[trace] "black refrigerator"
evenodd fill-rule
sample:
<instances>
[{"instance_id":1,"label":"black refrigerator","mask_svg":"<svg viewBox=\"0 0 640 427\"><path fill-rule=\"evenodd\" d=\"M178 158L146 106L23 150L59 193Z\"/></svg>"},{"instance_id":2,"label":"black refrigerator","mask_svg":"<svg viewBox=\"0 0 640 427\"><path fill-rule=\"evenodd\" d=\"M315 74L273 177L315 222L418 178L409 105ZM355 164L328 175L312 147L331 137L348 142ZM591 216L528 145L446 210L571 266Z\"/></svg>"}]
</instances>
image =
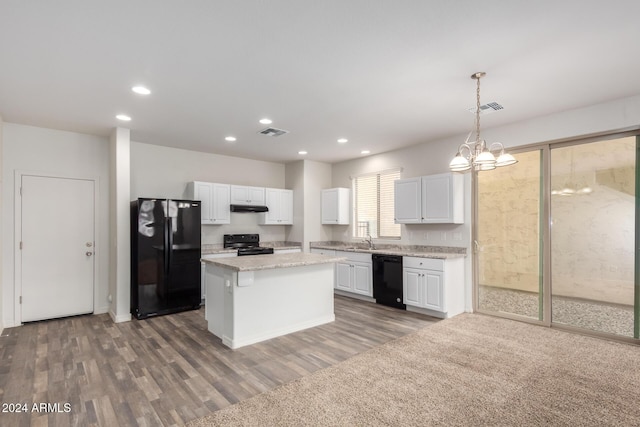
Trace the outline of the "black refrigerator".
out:
<instances>
[{"instance_id":1,"label":"black refrigerator","mask_svg":"<svg viewBox=\"0 0 640 427\"><path fill-rule=\"evenodd\" d=\"M143 198L131 202L131 314L138 319L199 308L201 301L201 209L199 201Z\"/></svg>"}]
</instances>

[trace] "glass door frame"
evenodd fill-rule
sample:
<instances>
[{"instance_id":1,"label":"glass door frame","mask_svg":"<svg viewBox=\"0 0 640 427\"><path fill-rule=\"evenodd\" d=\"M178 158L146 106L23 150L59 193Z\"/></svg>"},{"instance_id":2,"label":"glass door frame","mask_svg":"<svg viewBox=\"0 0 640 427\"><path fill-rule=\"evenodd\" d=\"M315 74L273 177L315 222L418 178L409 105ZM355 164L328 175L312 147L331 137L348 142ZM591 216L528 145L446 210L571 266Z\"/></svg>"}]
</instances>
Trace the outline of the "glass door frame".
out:
<instances>
[{"instance_id":1,"label":"glass door frame","mask_svg":"<svg viewBox=\"0 0 640 427\"><path fill-rule=\"evenodd\" d=\"M508 149L517 158L518 153L537 151L541 151L541 187L542 191L541 200L540 225L542 244L540 245L542 266L542 320L534 319L521 315L482 309L478 306L479 296L479 282L480 272L478 234L479 204L478 179L476 170L471 172L471 198L472 206L471 210L472 220L471 226L472 272L472 304L473 312L569 331L629 343L640 344L640 270L640 126L612 132L599 133L573 138L568 138L542 143L528 144ZM550 159L551 149L591 143L605 140L622 138L636 136L636 177L635 248L634 301L634 338L580 328L564 324L552 323L551 306L551 181Z\"/></svg>"},{"instance_id":2,"label":"glass door frame","mask_svg":"<svg viewBox=\"0 0 640 427\"><path fill-rule=\"evenodd\" d=\"M540 151L540 173L542 193L540 200L541 209L540 213L539 228L542 232L540 251L540 258L542 262L542 284L543 320L539 320L513 313L492 311L480 308L478 304L479 298L479 283L480 271L478 233L479 214L478 191L478 171L472 171L471 185L472 189L472 225L471 229L472 243L472 264L473 312L546 326L550 326L550 304L544 304L544 296L550 293L550 261L550 244L549 233L550 227L546 226L550 220L550 211L547 199L550 195L551 189L549 179L545 179L548 173L549 166L549 144L531 144L524 146L509 148L509 152L517 158L518 153Z\"/></svg>"}]
</instances>

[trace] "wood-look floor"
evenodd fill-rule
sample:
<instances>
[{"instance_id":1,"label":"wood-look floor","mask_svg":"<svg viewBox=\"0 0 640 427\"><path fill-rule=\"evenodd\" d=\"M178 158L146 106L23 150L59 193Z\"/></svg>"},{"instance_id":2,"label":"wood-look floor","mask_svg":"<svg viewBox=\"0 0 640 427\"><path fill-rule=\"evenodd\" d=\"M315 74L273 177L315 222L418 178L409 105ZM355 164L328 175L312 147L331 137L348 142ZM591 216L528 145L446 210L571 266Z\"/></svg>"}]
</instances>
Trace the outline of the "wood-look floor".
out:
<instances>
[{"instance_id":1,"label":"wood-look floor","mask_svg":"<svg viewBox=\"0 0 640 427\"><path fill-rule=\"evenodd\" d=\"M82 316L34 323L4 330L0 341L0 400L3 410L16 410L11 404L26 404L27 413L0 412L0 426L139 426L179 425L344 360L364 351L433 323L436 319L349 298L335 296L335 322L235 350L223 346L220 340L207 331L203 309L143 320L114 324L108 315ZM43 412L33 411L34 402ZM48 408L39 407L40 403L51 404Z\"/></svg>"}]
</instances>

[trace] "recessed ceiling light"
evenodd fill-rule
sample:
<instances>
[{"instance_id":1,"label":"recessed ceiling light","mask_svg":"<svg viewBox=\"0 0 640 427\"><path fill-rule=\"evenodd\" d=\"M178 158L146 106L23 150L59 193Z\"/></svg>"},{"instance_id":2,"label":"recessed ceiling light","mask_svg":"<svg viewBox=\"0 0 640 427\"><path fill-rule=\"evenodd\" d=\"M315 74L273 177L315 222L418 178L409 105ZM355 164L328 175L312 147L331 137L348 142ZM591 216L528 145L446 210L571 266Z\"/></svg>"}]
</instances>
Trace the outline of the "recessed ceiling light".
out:
<instances>
[{"instance_id":1,"label":"recessed ceiling light","mask_svg":"<svg viewBox=\"0 0 640 427\"><path fill-rule=\"evenodd\" d=\"M149 89L143 86L133 86L131 90L136 93L139 94L144 95L148 95L152 92Z\"/></svg>"},{"instance_id":2,"label":"recessed ceiling light","mask_svg":"<svg viewBox=\"0 0 640 427\"><path fill-rule=\"evenodd\" d=\"M262 124L271 124L272 122L272 120L267 118L264 118L258 121Z\"/></svg>"},{"instance_id":3,"label":"recessed ceiling light","mask_svg":"<svg viewBox=\"0 0 640 427\"><path fill-rule=\"evenodd\" d=\"M118 120L125 121L130 121L132 120L131 117L128 116L123 114L120 114L116 115L116 117Z\"/></svg>"},{"instance_id":4,"label":"recessed ceiling light","mask_svg":"<svg viewBox=\"0 0 640 427\"><path fill-rule=\"evenodd\" d=\"M348 139L344 138L341 138L336 141L339 143L344 143L348 142Z\"/></svg>"},{"instance_id":5,"label":"recessed ceiling light","mask_svg":"<svg viewBox=\"0 0 640 427\"><path fill-rule=\"evenodd\" d=\"M302 155L306 155L307 153L307 151L301 150L303 151L299 151L298 154Z\"/></svg>"},{"instance_id":6,"label":"recessed ceiling light","mask_svg":"<svg viewBox=\"0 0 640 427\"><path fill-rule=\"evenodd\" d=\"M363 150L362 149L361 154L370 154L370 150Z\"/></svg>"},{"instance_id":7,"label":"recessed ceiling light","mask_svg":"<svg viewBox=\"0 0 640 427\"><path fill-rule=\"evenodd\" d=\"M231 136L227 136L226 138L225 136L225 140L229 142L234 142L236 141L236 137Z\"/></svg>"}]
</instances>

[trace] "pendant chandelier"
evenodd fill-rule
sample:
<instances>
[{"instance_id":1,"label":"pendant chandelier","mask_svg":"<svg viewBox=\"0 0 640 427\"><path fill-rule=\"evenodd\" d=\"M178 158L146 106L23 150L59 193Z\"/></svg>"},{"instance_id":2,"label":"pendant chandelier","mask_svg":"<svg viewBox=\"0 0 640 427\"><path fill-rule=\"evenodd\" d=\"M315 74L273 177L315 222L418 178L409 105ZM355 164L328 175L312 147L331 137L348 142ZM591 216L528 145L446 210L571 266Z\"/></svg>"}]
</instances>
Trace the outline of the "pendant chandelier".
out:
<instances>
[{"instance_id":1,"label":"pendant chandelier","mask_svg":"<svg viewBox=\"0 0 640 427\"><path fill-rule=\"evenodd\" d=\"M468 171L473 167L475 171L493 170L497 167L508 166L516 163L517 161L513 156L505 152L503 144L496 141L488 146L486 142L480 138L480 79L487 74L484 72L478 72L471 75L472 79L476 80L477 84L476 96L475 127L476 137L475 141L470 141L471 135L473 131L469 133L465 142L460 146L456 155L451 161L449 166L451 171L458 172Z\"/></svg>"}]
</instances>

